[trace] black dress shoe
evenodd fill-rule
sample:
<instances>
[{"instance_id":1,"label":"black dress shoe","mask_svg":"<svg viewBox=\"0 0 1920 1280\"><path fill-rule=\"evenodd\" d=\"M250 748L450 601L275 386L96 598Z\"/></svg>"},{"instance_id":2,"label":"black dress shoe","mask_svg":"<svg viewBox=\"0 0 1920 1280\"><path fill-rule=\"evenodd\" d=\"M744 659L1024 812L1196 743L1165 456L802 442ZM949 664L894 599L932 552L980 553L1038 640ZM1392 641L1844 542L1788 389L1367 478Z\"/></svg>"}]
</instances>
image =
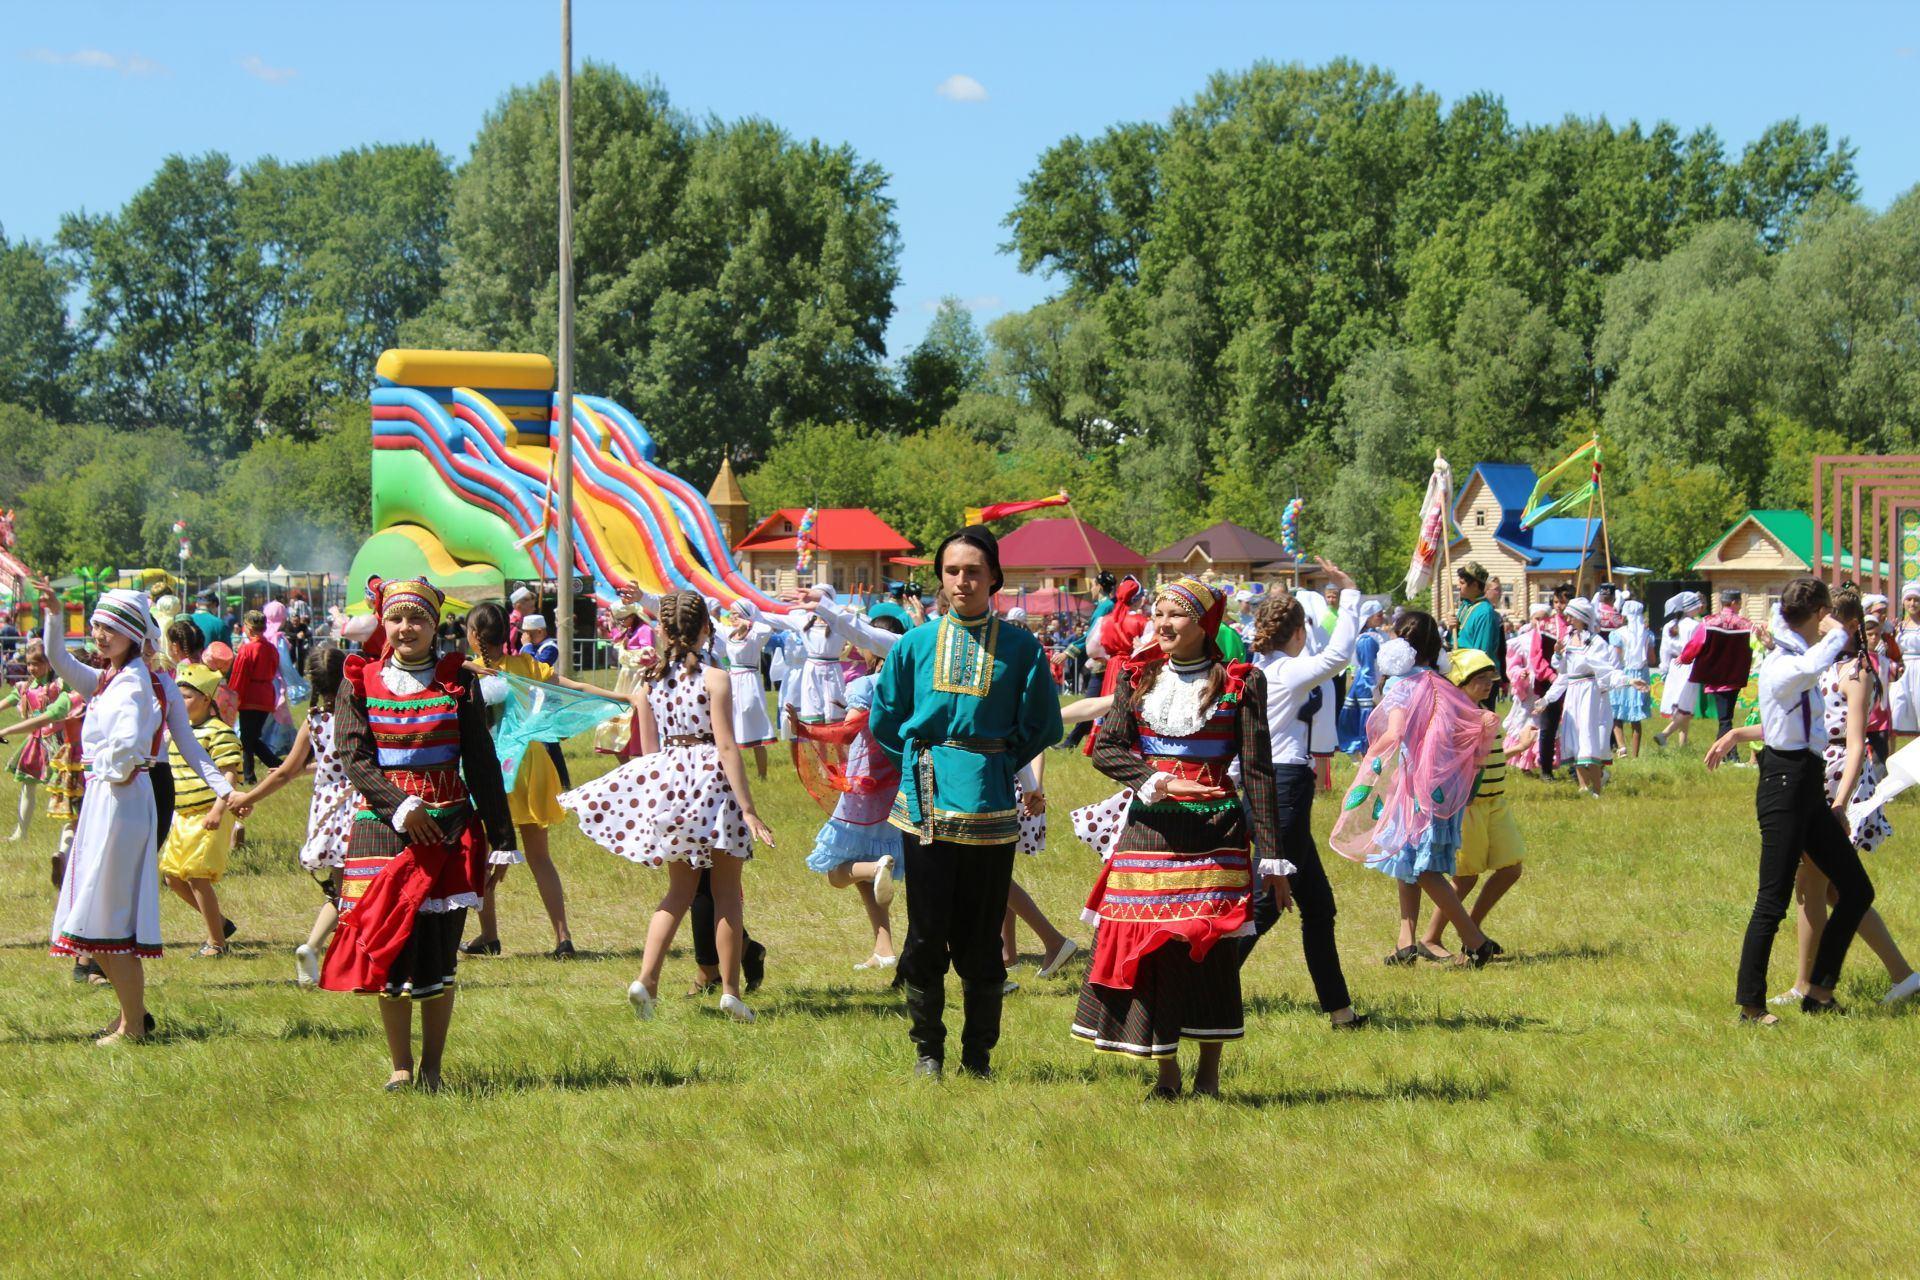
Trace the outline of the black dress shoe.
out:
<instances>
[{"instance_id":1,"label":"black dress shoe","mask_svg":"<svg viewBox=\"0 0 1920 1280\"><path fill-rule=\"evenodd\" d=\"M746 989L750 992L757 990L764 980L767 949L764 944L754 940L749 942L742 956L741 967Z\"/></svg>"},{"instance_id":2,"label":"black dress shoe","mask_svg":"<svg viewBox=\"0 0 1920 1280\"><path fill-rule=\"evenodd\" d=\"M501 951L501 943L499 939L485 939L477 938L461 945L458 949L460 954L469 956L490 955L499 955Z\"/></svg>"},{"instance_id":3,"label":"black dress shoe","mask_svg":"<svg viewBox=\"0 0 1920 1280\"><path fill-rule=\"evenodd\" d=\"M1462 954L1465 955L1470 966L1477 969L1485 966L1496 956L1503 954L1503 948L1489 937L1484 939L1482 944L1476 948L1464 948Z\"/></svg>"},{"instance_id":4,"label":"black dress shoe","mask_svg":"<svg viewBox=\"0 0 1920 1280\"><path fill-rule=\"evenodd\" d=\"M571 959L576 955L575 946L571 940L567 940L558 943L550 953L551 957L557 959Z\"/></svg>"},{"instance_id":5,"label":"black dress shoe","mask_svg":"<svg viewBox=\"0 0 1920 1280\"><path fill-rule=\"evenodd\" d=\"M1835 998L1830 998L1824 1001L1817 1000L1810 996L1803 996L1800 1005L1801 1011L1808 1014L1819 1015L1840 1013L1844 1011Z\"/></svg>"}]
</instances>

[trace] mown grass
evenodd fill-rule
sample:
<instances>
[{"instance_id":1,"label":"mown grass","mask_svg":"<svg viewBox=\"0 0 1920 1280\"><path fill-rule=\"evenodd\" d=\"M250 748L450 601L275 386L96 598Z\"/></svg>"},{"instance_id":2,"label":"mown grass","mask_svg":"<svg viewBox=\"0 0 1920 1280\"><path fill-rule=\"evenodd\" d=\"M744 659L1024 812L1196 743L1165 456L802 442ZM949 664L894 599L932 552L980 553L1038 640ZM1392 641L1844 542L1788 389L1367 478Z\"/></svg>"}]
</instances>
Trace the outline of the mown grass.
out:
<instances>
[{"instance_id":1,"label":"mown grass","mask_svg":"<svg viewBox=\"0 0 1920 1280\"><path fill-rule=\"evenodd\" d=\"M1146 1105L1141 1067L1092 1055L1066 1035L1081 969L1041 983L1023 963L992 1082L910 1080L905 1024L882 976L852 973L868 939L857 903L802 868L819 816L780 759L760 801L782 844L748 870L750 926L773 950L756 1026L738 1027L679 995L691 961L670 965L664 1018L637 1025L622 998L661 877L614 860L567 829L554 833L583 959L560 965L530 881L517 872L503 901L504 958L467 961L443 1094L385 1095L385 1055L370 1001L295 989L289 955L319 899L294 862L306 797L295 787L255 817L254 840L221 887L240 934L228 959L190 959L196 923L176 900L163 906L170 955L148 969L163 1034L152 1046L96 1050L80 1034L110 1017L110 998L45 956L48 825L0 861L1 1274L442 1276L999 1275L1912 1275L1919 1236L1905 1195L1916 1153L1913 1015L1878 1007L1885 975L1857 948L1841 992L1850 1016L1756 1032L1733 1021L1732 969L1753 886L1752 772L1709 775L1679 756L1624 764L1603 802L1516 777L1513 806L1531 849L1527 873L1491 928L1510 955L1484 972L1381 968L1394 914L1387 881L1333 858L1348 978L1374 1025L1356 1035L1331 1035L1313 1002L1290 918L1246 970L1249 1038L1228 1051L1224 1102ZM1081 758L1052 753L1053 840L1017 874L1062 926L1075 921L1095 864L1063 816L1108 788ZM1889 922L1920 951L1920 919L1906 866L1920 810L1901 807L1896 838L1871 860ZM1776 990L1790 979L1790 929L1775 955ZM605 766L576 753L576 779Z\"/></svg>"}]
</instances>

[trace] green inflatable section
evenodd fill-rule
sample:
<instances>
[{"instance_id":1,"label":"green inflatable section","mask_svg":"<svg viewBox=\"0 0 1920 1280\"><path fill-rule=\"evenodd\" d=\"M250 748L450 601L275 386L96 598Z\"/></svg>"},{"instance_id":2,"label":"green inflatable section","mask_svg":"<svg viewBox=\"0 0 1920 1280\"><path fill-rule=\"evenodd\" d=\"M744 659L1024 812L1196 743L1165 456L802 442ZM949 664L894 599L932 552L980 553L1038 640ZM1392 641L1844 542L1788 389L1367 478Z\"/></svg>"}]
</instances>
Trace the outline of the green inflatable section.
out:
<instances>
[{"instance_id":1,"label":"green inflatable section","mask_svg":"<svg viewBox=\"0 0 1920 1280\"><path fill-rule=\"evenodd\" d=\"M426 457L413 450L374 450L371 472L373 529L384 530L398 524L414 524L434 532L451 557L463 562L491 566L502 578L536 578L540 576L527 552L516 544L516 533L503 519L452 494Z\"/></svg>"},{"instance_id":2,"label":"green inflatable section","mask_svg":"<svg viewBox=\"0 0 1920 1280\"><path fill-rule=\"evenodd\" d=\"M451 571L433 566L419 542L395 527L376 534L365 543L356 555L349 572L349 601L358 599L369 577L378 576L384 579L425 577L453 598L472 603L480 600L505 598L505 580L498 570L484 564L461 565ZM419 530L424 536L431 537L425 530Z\"/></svg>"}]
</instances>

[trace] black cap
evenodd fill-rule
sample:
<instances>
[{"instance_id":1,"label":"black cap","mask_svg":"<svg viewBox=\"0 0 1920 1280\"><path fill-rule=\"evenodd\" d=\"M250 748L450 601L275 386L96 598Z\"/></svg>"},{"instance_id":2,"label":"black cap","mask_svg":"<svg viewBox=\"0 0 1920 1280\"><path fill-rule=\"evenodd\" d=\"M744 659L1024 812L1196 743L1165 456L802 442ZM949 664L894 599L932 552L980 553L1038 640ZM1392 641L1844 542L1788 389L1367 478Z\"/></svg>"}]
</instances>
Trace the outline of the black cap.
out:
<instances>
[{"instance_id":1,"label":"black cap","mask_svg":"<svg viewBox=\"0 0 1920 1280\"><path fill-rule=\"evenodd\" d=\"M938 546L934 559L934 568L937 575L941 573L944 554L948 547L956 542L964 542L974 546L982 552L993 578L992 589L996 593L1004 587L1004 576L1001 570L997 539L990 529L984 525L970 525L947 536Z\"/></svg>"}]
</instances>

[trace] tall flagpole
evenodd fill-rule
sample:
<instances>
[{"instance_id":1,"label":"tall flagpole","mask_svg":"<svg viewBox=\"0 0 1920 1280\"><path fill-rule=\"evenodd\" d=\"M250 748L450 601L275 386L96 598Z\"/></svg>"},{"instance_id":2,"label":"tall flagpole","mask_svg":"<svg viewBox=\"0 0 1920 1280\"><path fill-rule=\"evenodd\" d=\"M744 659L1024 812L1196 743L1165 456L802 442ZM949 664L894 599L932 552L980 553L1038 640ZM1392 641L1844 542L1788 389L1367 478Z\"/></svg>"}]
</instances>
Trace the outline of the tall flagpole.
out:
<instances>
[{"instance_id":1,"label":"tall flagpole","mask_svg":"<svg viewBox=\"0 0 1920 1280\"><path fill-rule=\"evenodd\" d=\"M572 186L571 91L572 42L571 37L571 0L561 0L561 62L559 82L559 184L558 281L559 304L557 416L550 439L557 446L558 514L558 564L556 637L559 651L558 671L562 674L572 674L574 629L573 460L572 430L574 306L571 190Z\"/></svg>"}]
</instances>

